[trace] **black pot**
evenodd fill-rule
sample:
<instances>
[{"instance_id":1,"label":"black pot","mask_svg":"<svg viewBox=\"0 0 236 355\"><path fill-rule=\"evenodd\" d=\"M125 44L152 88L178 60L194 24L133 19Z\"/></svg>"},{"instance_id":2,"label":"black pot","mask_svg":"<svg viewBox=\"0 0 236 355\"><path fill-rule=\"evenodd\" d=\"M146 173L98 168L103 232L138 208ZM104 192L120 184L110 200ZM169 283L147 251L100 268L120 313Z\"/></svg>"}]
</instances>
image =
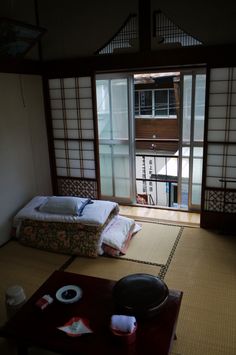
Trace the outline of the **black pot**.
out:
<instances>
[{"instance_id":1,"label":"black pot","mask_svg":"<svg viewBox=\"0 0 236 355\"><path fill-rule=\"evenodd\" d=\"M167 286L159 277L148 274L140 273L132 274L122 278L117 282L113 288L113 298L115 305L117 313L121 314L132 315L140 318L147 317L151 317L156 316L166 302L169 294L169 291Z\"/></svg>"}]
</instances>

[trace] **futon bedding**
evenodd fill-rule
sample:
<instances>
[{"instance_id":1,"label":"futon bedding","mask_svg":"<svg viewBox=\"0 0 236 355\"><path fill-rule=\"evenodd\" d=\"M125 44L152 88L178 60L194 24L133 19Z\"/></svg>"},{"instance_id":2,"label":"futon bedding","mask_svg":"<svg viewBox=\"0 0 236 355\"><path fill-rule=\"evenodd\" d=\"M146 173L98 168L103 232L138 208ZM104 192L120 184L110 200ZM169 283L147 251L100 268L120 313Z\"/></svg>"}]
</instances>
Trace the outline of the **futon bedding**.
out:
<instances>
[{"instance_id":1,"label":"futon bedding","mask_svg":"<svg viewBox=\"0 0 236 355\"><path fill-rule=\"evenodd\" d=\"M83 206L83 213L68 213L68 211L64 214L56 207L54 211L44 208L46 202L50 202L50 197L40 196L36 196L23 208L18 212L13 221L13 225L16 230L16 237L21 243L29 246L56 252L92 257L97 257L100 253L102 241L102 233L114 216L118 214L119 208L117 203L108 201L94 200L87 204L83 203L87 200L83 198L72 198L79 206ZM64 199L67 203L63 205L68 209L68 200ZM49 205L45 207L50 207L50 203Z\"/></svg>"}]
</instances>

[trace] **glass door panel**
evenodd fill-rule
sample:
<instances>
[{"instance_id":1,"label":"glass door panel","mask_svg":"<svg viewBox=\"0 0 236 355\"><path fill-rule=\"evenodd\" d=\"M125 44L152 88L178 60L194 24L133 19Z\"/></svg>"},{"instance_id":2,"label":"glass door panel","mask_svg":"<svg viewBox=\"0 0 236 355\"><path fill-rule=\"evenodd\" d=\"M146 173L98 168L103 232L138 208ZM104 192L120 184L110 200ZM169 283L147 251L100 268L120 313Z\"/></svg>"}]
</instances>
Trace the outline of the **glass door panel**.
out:
<instances>
[{"instance_id":1,"label":"glass door panel","mask_svg":"<svg viewBox=\"0 0 236 355\"><path fill-rule=\"evenodd\" d=\"M183 107L182 128L182 144L183 146L190 143L191 127L191 122L192 102L192 76L190 75L184 75L183 80Z\"/></svg>"},{"instance_id":2,"label":"glass door panel","mask_svg":"<svg viewBox=\"0 0 236 355\"><path fill-rule=\"evenodd\" d=\"M204 132L205 110L205 101L206 79L206 74L197 74L195 78L195 84L194 109L194 113L192 134L191 155L191 170L191 185L190 189L191 193L189 203L189 209L200 209L201 201L202 179L203 155Z\"/></svg>"},{"instance_id":3,"label":"glass door panel","mask_svg":"<svg viewBox=\"0 0 236 355\"><path fill-rule=\"evenodd\" d=\"M181 208L192 209L200 209L201 201L202 168L203 160L204 123L205 115L205 100L206 76L204 72L198 73L192 70L191 74L184 74L182 78L182 107L182 135L180 162L180 170L181 174L179 177L179 200Z\"/></svg>"},{"instance_id":4,"label":"glass door panel","mask_svg":"<svg viewBox=\"0 0 236 355\"><path fill-rule=\"evenodd\" d=\"M194 120L194 142L200 141L202 144L204 137L204 128L205 108L205 100L206 80L206 75L204 74L198 74L200 75L196 75L195 94L195 99Z\"/></svg>"},{"instance_id":5,"label":"glass door panel","mask_svg":"<svg viewBox=\"0 0 236 355\"><path fill-rule=\"evenodd\" d=\"M114 173L114 185L115 195L120 198L126 198L130 196L130 183L131 185L130 176L130 165L129 163L130 159L129 152L129 145L127 144L125 145L117 145L113 147L113 151Z\"/></svg>"},{"instance_id":6,"label":"glass door panel","mask_svg":"<svg viewBox=\"0 0 236 355\"><path fill-rule=\"evenodd\" d=\"M192 189L191 204L194 205L200 205L201 203L201 195L202 175L203 155L203 148L199 147L195 147L193 150L193 165L192 184Z\"/></svg>"},{"instance_id":7,"label":"glass door panel","mask_svg":"<svg viewBox=\"0 0 236 355\"><path fill-rule=\"evenodd\" d=\"M99 155L100 169L101 198L107 198L120 201L131 202L132 196L132 185L133 181L132 164L132 147L131 149L132 138L130 137L132 130L130 129L131 121L129 117L131 113L130 96L130 87L132 83L129 77L102 76L98 75L96 79L97 106L98 118Z\"/></svg>"},{"instance_id":8,"label":"glass door panel","mask_svg":"<svg viewBox=\"0 0 236 355\"><path fill-rule=\"evenodd\" d=\"M106 196L112 196L113 194L113 183L112 178L113 174L112 153L112 146L100 144L99 147L99 151L100 171L100 179L101 191L101 195Z\"/></svg>"},{"instance_id":9,"label":"glass door panel","mask_svg":"<svg viewBox=\"0 0 236 355\"><path fill-rule=\"evenodd\" d=\"M186 209L188 208L188 204L189 186L189 162L190 148L188 147L184 147L182 148L181 161L181 172L180 197L180 207Z\"/></svg>"},{"instance_id":10,"label":"glass door panel","mask_svg":"<svg viewBox=\"0 0 236 355\"><path fill-rule=\"evenodd\" d=\"M97 80L96 83L97 106L98 120L98 124L99 138L100 140L109 139L111 138L111 130L110 109L110 97L109 92L110 90L109 85L109 81L107 80Z\"/></svg>"},{"instance_id":11,"label":"glass door panel","mask_svg":"<svg viewBox=\"0 0 236 355\"><path fill-rule=\"evenodd\" d=\"M129 135L129 127L128 116L129 112L128 107L128 79L113 79L109 81L111 88L110 98L111 102L110 121L111 119L111 140L124 140L128 141Z\"/></svg>"}]
</instances>

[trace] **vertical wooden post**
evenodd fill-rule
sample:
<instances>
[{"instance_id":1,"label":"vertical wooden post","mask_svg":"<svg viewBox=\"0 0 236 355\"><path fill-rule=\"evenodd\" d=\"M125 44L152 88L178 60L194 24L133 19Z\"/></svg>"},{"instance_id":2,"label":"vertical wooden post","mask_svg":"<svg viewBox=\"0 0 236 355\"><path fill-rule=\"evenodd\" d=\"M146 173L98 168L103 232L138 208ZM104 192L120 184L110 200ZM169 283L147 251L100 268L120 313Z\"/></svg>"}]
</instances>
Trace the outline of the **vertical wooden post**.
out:
<instances>
[{"instance_id":1,"label":"vertical wooden post","mask_svg":"<svg viewBox=\"0 0 236 355\"><path fill-rule=\"evenodd\" d=\"M152 50L151 49L151 38L152 34L151 27L151 1L149 0L139 0L139 40L140 52L144 52Z\"/></svg>"},{"instance_id":2,"label":"vertical wooden post","mask_svg":"<svg viewBox=\"0 0 236 355\"><path fill-rule=\"evenodd\" d=\"M38 1L36 0L34 0L34 8L35 12L36 24L39 28L40 25L39 16ZM42 46L41 39L39 39L37 43L38 47L39 62L40 61L41 63L43 59L42 52Z\"/></svg>"}]
</instances>

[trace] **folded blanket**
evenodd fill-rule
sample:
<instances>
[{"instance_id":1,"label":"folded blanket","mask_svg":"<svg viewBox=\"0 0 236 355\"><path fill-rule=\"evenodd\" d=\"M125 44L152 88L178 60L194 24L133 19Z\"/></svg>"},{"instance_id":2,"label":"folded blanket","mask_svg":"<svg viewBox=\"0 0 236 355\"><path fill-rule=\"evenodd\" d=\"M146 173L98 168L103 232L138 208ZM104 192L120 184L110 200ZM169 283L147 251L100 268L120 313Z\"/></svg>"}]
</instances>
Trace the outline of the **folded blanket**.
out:
<instances>
[{"instance_id":1,"label":"folded blanket","mask_svg":"<svg viewBox=\"0 0 236 355\"><path fill-rule=\"evenodd\" d=\"M78 215L60 214L54 213L50 213L39 211L39 207L44 203L47 198L46 196L36 196L23 208L17 213L13 220L13 227L18 228L22 220L29 219L38 221L53 222L62 222L77 223L94 226L100 226L104 224L112 211L115 210L118 212L119 208L117 203L108 201L98 200L91 200L94 202L89 204L89 200L85 198L78 198L81 203L78 208L84 207L82 209L82 216Z\"/></svg>"}]
</instances>

